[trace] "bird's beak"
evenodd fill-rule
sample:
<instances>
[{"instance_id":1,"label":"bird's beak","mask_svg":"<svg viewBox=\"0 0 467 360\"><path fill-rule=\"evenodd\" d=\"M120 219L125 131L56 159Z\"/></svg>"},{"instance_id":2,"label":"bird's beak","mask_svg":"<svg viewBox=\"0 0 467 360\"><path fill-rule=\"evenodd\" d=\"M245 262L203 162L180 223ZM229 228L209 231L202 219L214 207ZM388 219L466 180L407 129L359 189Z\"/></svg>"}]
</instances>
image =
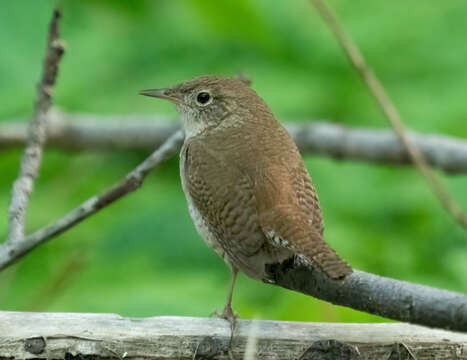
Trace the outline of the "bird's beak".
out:
<instances>
[{"instance_id":1,"label":"bird's beak","mask_svg":"<svg viewBox=\"0 0 467 360\"><path fill-rule=\"evenodd\" d=\"M153 89L143 90L138 93L141 95L158 98L172 100L173 98L169 96L168 95L168 91L171 89L166 88L163 88L159 89Z\"/></svg>"}]
</instances>

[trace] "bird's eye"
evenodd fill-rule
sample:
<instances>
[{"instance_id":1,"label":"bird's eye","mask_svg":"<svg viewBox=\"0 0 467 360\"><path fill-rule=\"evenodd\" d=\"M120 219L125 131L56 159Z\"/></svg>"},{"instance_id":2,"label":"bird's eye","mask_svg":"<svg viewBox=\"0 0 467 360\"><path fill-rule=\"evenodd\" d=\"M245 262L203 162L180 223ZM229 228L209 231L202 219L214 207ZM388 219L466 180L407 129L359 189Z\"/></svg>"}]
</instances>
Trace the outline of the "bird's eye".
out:
<instances>
[{"instance_id":1,"label":"bird's eye","mask_svg":"<svg viewBox=\"0 0 467 360\"><path fill-rule=\"evenodd\" d=\"M203 91L198 94L196 99L199 104L202 105L206 105L210 102L211 98L211 96L208 92L204 91Z\"/></svg>"}]
</instances>

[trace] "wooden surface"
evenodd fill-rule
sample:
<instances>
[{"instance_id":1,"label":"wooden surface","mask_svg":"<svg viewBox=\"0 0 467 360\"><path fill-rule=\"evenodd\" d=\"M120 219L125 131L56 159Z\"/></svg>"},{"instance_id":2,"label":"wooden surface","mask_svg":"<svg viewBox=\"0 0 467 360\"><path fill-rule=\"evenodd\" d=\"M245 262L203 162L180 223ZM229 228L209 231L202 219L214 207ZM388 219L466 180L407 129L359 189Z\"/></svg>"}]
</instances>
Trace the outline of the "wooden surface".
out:
<instances>
[{"instance_id":1,"label":"wooden surface","mask_svg":"<svg viewBox=\"0 0 467 360\"><path fill-rule=\"evenodd\" d=\"M246 347L253 355L246 358L255 359L451 359L467 359L467 334L463 334L399 323L375 324L317 323L239 320L234 335L229 356L227 349L230 337L230 326L225 320L214 318L164 317L142 318L126 318L111 314L43 313L0 312L0 359L27 359L38 358L59 359L134 358L145 359L191 359L195 358L244 359Z\"/></svg>"}]
</instances>

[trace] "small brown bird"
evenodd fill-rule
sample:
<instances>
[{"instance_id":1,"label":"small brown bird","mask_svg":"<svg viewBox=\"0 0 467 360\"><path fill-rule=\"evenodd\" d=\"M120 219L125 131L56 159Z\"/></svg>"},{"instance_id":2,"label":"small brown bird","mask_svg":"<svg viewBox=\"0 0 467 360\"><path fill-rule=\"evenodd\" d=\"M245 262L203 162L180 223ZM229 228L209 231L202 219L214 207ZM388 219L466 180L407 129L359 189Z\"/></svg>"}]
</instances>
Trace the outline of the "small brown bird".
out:
<instances>
[{"instance_id":1,"label":"small brown bird","mask_svg":"<svg viewBox=\"0 0 467 360\"><path fill-rule=\"evenodd\" d=\"M142 95L166 99L174 103L180 113L185 133L185 139L180 156L181 179L190 212L199 233L210 246L231 266L233 274L229 295L222 317L230 320L234 319L231 303L234 284L238 269L254 279L267 280L265 264L279 263L296 255L301 255L308 259L332 279L340 279L351 273L351 269L323 239L323 222L317 194L297 148L292 138L275 118L266 104L249 85L247 81L239 79L213 76L202 76L170 88L141 91Z\"/></svg>"}]
</instances>

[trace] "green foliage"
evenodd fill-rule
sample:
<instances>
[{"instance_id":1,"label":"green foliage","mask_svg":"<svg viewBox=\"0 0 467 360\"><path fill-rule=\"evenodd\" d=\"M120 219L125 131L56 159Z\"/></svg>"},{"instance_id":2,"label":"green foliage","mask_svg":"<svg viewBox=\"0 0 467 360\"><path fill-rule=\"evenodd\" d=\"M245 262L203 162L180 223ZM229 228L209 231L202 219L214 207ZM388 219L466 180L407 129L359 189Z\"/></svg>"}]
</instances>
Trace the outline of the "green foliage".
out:
<instances>
[{"instance_id":1,"label":"green foliage","mask_svg":"<svg viewBox=\"0 0 467 360\"><path fill-rule=\"evenodd\" d=\"M148 113L175 113L171 105L137 96L138 89L168 86L201 74L213 73L231 75L242 71L250 76L256 89L280 119L295 120L322 118L349 125L383 128L389 126L328 31L307 1L233 0L132 1L98 0L61 1L63 13L62 33L68 44L55 93L54 103L66 111L115 114ZM205 316L223 307L230 275L221 260L203 244L191 223L179 182L177 160L173 159L152 174L142 188L31 254L0 275L0 309L7 310L114 312L129 316L178 315ZM320 158L306 158L320 195L326 224L326 238L354 267L383 275L464 292L467 288L467 254L465 234L445 213L414 169L341 162ZM398 106L409 127L422 132L438 132L467 138L467 104L465 96L467 86L466 1L458 0L443 3L433 0L423 2L340 0L332 3ZM3 1L0 13L0 41L4 50L0 59L0 122L31 114L35 96L35 85L41 70L47 27L54 1ZM31 200L27 228L31 231L53 221L90 196L112 184L146 156L142 153L64 153L48 150ZM378 318L332 305L240 276L233 306L244 317L312 321L382 321ZM21 152L2 152L0 163L0 208L6 209ZM450 192L467 207L465 177L444 178ZM0 218L0 237L6 237L6 210Z\"/></svg>"}]
</instances>

